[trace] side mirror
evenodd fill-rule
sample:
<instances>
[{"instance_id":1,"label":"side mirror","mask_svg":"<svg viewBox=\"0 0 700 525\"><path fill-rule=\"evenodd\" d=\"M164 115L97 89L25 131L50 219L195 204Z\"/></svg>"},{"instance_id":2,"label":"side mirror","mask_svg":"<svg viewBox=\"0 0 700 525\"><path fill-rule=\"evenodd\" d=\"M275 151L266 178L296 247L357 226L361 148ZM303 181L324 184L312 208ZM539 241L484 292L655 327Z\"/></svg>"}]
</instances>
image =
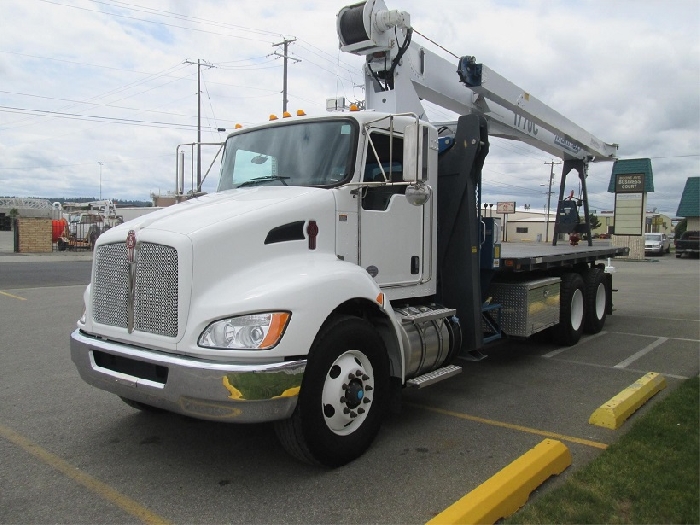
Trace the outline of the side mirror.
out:
<instances>
[{"instance_id":1,"label":"side mirror","mask_svg":"<svg viewBox=\"0 0 700 525\"><path fill-rule=\"evenodd\" d=\"M418 124L414 123L406 126L404 131L403 146L403 154L404 180L409 181L418 181L418 159L419 155L418 142Z\"/></svg>"},{"instance_id":2,"label":"side mirror","mask_svg":"<svg viewBox=\"0 0 700 525\"><path fill-rule=\"evenodd\" d=\"M425 204L430 198L432 192L430 187L421 182L416 183L418 184L407 186L405 194L406 198L411 205L417 206L421 206Z\"/></svg>"}]
</instances>

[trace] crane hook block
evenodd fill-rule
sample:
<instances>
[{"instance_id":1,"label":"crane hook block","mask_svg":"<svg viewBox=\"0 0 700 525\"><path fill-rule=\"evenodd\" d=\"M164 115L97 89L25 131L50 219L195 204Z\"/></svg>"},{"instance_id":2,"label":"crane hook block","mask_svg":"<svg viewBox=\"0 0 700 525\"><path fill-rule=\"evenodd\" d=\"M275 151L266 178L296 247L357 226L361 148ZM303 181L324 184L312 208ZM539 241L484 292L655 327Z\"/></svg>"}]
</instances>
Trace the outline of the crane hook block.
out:
<instances>
[{"instance_id":1,"label":"crane hook block","mask_svg":"<svg viewBox=\"0 0 700 525\"><path fill-rule=\"evenodd\" d=\"M480 87L482 83L482 64L477 64L474 56L465 56L460 58L457 72L461 81L468 87Z\"/></svg>"}]
</instances>

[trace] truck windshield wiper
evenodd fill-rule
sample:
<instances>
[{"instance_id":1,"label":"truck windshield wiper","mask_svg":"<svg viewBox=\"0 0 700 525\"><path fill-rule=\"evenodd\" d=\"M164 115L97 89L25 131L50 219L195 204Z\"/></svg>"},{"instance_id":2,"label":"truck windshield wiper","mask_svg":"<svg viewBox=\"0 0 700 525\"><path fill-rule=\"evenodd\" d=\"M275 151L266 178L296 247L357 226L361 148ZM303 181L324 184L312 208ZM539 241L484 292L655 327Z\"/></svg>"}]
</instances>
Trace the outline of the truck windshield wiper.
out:
<instances>
[{"instance_id":1,"label":"truck windshield wiper","mask_svg":"<svg viewBox=\"0 0 700 525\"><path fill-rule=\"evenodd\" d=\"M286 186L287 186L286 180L290 179L290 177L278 176L264 176L260 177L254 178L244 182L235 187L239 188L246 186L255 185L259 183L264 182L279 180Z\"/></svg>"}]
</instances>

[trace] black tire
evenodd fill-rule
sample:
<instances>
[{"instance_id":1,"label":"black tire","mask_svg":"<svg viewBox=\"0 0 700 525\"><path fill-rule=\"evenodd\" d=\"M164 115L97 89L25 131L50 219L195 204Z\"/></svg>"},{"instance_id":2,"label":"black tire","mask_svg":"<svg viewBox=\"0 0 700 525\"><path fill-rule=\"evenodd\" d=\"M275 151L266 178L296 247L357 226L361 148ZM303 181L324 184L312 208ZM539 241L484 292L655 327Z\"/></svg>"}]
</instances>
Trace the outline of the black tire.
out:
<instances>
[{"instance_id":1,"label":"black tire","mask_svg":"<svg viewBox=\"0 0 700 525\"><path fill-rule=\"evenodd\" d=\"M370 323L356 317L342 316L330 320L321 329L311 349L296 408L291 418L275 423L275 430L281 444L291 455L304 462L332 467L341 466L359 457L368 449L378 432L383 418L388 397L389 377L389 362L382 339Z\"/></svg>"},{"instance_id":2,"label":"black tire","mask_svg":"<svg viewBox=\"0 0 700 525\"><path fill-rule=\"evenodd\" d=\"M120 397L122 401L131 407L145 412L160 413L165 412L165 410L148 404L126 398Z\"/></svg>"},{"instance_id":3,"label":"black tire","mask_svg":"<svg viewBox=\"0 0 700 525\"><path fill-rule=\"evenodd\" d=\"M584 293L585 304L584 327L584 332L594 334L600 332L605 325L608 299L608 289L606 285L605 272L599 268L589 268L583 276L585 288Z\"/></svg>"},{"instance_id":4,"label":"black tire","mask_svg":"<svg viewBox=\"0 0 700 525\"><path fill-rule=\"evenodd\" d=\"M567 273L562 277L560 289L560 322L555 328L555 340L558 344L566 346L571 346L577 343L582 335L584 323L585 301L584 281L580 275L576 273Z\"/></svg>"}]
</instances>

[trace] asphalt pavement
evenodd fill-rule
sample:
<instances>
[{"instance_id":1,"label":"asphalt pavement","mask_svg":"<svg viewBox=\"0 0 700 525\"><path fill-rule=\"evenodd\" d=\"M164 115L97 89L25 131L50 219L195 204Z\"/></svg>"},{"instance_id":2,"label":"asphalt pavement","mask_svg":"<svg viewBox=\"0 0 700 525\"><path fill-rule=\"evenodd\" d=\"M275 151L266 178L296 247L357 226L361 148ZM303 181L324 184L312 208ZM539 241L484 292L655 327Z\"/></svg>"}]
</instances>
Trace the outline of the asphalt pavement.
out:
<instances>
[{"instance_id":1,"label":"asphalt pavement","mask_svg":"<svg viewBox=\"0 0 700 525\"><path fill-rule=\"evenodd\" d=\"M72 273L71 257L81 257L75 264L89 262L90 254L17 255L0 254L0 413L0 523L424 523L547 437L562 441L572 451L573 466L538 490L533 498L557 485L616 441L638 417L685 379L700 373L700 262L696 259L678 259L668 255L651 262L616 261L614 310L601 333L585 337L575 347L561 348L545 342L504 340L488 348L485 361L464 363L464 373L423 390L404 392L402 412L389 418L369 452L351 464L331 471L302 464L286 455L276 441L271 425L232 425L196 420L168 413L145 413L132 409L115 396L83 383L69 357L69 335L83 311L82 297L90 271ZM664 374L669 385L617 431L590 425L587 420L594 410L649 371ZM40 280L40 273L55 272L56 280ZM29 279L36 275L34 283L7 285ZM21 278L22 266L35 270Z\"/></svg>"}]
</instances>

